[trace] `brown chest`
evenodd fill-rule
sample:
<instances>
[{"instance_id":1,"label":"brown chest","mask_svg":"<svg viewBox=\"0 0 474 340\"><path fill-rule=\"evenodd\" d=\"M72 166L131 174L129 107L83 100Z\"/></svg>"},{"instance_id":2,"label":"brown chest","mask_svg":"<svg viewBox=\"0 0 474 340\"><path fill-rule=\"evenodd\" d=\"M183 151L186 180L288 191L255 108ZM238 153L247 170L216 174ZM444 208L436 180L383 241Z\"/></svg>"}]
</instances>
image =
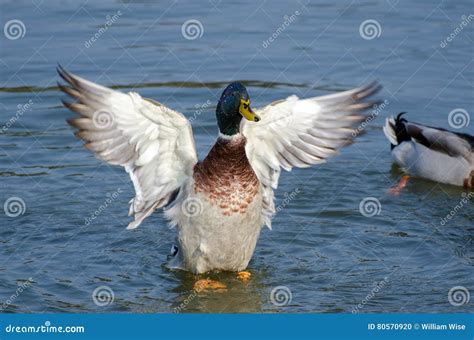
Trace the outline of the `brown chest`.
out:
<instances>
[{"instance_id":1,"label":"brown chest","mask_svg":"<svg viewBox=\"0 0 474 340\"><path fill-rule=\"evenodd\" d=\"M229 215L237 213L245 213L247 208L252 202L259 190L259 182L245 154L245 137L239 136L229 140L219 139L204 160L195 166L194 171L195 191L206 195L210 202L220 207L224 215Z\"/></svg>"}]
</instances>

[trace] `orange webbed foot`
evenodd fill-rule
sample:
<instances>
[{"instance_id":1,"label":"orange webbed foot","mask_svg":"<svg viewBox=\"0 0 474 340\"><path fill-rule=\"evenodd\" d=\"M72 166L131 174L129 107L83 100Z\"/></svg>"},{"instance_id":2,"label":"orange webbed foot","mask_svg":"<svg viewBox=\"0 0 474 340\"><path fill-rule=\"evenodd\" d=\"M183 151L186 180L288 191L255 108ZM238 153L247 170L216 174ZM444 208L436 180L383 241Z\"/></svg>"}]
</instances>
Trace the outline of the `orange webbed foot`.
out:
<instances>
[{"instance_id":1,"label":"orange webbed foot","mask_svg":"<svg viewBox=\"0 0 474 340\"><path fill-rule=\"evenodd\" d=\"M205 290L223 290L228 289L226 285L218 281L209 279L201 279L197 281L196 281L193 288L197 293L201 292Z\"/></svg>"},{"instance_id":2,"label":"orange webbed foot","mask_svg":"<svg viewBox=\"0 0 474 340\"><path fill-rule=\"evenodd\" d=\"M404 175L396 186L390 188L387 192L392 195L395 196L401 195L400 194L402 189L407 186L410 176L406 175Z\"/></svg>"},{"instance_id":3,"label":"orange webbed foot","mask_svg":"<svg viewBox=\"0 0 474 340\"><path fill-rule=\"evenodd\" d=\"M247 283L250 279L251 277L251 273L247 271L241 271L237 273L237 277L244 283Z\"/></svg>"}]
</instances>

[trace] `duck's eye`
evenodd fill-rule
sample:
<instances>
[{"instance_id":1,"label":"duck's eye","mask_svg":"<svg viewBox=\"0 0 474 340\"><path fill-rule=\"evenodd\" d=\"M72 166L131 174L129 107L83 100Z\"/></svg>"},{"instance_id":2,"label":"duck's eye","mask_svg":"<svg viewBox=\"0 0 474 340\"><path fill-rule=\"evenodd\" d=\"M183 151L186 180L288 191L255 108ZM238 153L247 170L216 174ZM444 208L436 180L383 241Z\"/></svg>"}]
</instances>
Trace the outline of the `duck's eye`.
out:
<instances>
[{"instance_id":1,"label":"duck's eye","mask_svg":"<svg viewBox=\"0 0 474 340\"><path fill-rule=\"evenodd\" d=\"M249 107L249 105L247 104L245 104L243 105L244 109L248 109Z\"/></svg>"}]
</instances>

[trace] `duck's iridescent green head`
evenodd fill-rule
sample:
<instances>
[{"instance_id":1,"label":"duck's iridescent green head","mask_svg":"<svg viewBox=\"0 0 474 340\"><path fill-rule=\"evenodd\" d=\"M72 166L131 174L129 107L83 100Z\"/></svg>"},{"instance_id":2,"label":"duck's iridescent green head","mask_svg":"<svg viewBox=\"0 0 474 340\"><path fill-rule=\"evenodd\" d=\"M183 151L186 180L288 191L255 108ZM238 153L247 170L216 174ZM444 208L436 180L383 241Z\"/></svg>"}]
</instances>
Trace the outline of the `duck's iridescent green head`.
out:
<instances>
[{"instance_id":1,"label":"duck's iridescent green head","mask_svg":"<svg viewBox=\"0 0 474 340\"><path fill-rule=\"evenodd\" d=\"M257 122L261 119L254 113L250 107L250 99L246 88L241 83L235 82L227 86L227 87L223 92L217 106L216 113L219 130L223 134L231 136L240 132L240 124L242 117L243 117L251 121Z\"/></svg>"}]
</instances>

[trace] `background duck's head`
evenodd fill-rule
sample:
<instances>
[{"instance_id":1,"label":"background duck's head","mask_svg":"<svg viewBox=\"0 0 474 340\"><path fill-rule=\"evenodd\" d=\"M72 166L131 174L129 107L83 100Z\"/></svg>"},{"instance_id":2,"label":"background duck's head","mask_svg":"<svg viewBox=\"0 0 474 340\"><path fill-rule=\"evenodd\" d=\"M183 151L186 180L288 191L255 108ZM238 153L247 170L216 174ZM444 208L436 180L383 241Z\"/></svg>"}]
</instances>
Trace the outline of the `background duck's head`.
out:
<instances>
[{"instance_id":1,"label":"background duck's head","mask_svg":"<svg viewBox=\"0 0 474 340\"><path fill-rule=\"evenodd\" d=\"M250 101L248 93L245 87L241 83L235 82L227 86L227 87L223 92L217 106L216 113L219 130L222 134L229 135L233 135L239 133L240 129L240 124L242 117L243 117L251 121L257 122L261 119L254 113L250 107Z\"/></svg>"}]
</instances>

